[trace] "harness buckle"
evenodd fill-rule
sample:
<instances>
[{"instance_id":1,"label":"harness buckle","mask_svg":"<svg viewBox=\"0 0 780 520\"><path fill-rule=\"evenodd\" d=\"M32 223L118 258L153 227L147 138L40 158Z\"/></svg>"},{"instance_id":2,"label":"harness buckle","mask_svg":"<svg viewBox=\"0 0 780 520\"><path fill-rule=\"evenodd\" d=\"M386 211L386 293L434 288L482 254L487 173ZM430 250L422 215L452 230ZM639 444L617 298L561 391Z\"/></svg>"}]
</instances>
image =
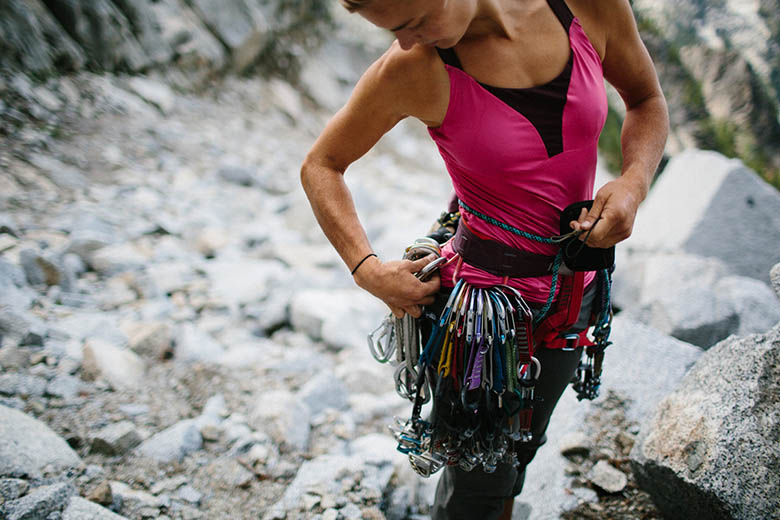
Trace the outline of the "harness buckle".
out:
<instances>
[{"instance_id":1,"label":"harness buckle","mask_svg":"<svg viewBox=\"0 0 780 520\"><path fill-rule=\"evenodd\" d=\"M562 337L566 342L564 347L561 348L562 351L574 351L579 345L580 335L576 333L569 333L571 334L566 334Z\"/></svg>"}]
</instances>

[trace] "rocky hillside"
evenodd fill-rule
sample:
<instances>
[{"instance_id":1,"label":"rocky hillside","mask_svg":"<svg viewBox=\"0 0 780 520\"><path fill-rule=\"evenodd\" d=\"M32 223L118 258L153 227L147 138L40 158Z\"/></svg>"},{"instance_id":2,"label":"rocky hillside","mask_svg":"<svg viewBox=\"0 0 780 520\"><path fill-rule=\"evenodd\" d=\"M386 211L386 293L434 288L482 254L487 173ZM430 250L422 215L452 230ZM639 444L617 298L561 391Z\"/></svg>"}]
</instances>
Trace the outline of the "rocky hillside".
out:
<instances>
[{"instance_id":1,"label":"rocky hillside","mask_svg":"<svg viewBox=\"0 0 780 520\"><path fill-rule=\"evenodd\" d=\"M633 5L642 36L655 62L670 108L672 131L667 150L672 155L688 147L716 150L730 157L738 157L778 188L780 184L780 7L777 0L711 2L700 0L669 1L665 0L634 0ZM612 150L617 145L613 139Z\"/></svg>"},{"instance_id":2,"label":"rocky hillside","mask_svg":"<svg viewBox=\"0 0 780 520\"><path fill-rule=\"evenodd\" d=\"M30 0L23 2L4 0L0 5L0 68L6 72L21 71L42 80L58 73L84 70L134 73L163 72L173 81L182 81L181 75L190 76L187 83L225 72L244 72L258 65L274 68L285 68L291 65L291 57L302 53L308 43L315 43L330 20L327 2L319 0L232 0L225 2L210 0L106 0L84 1L54 0Z\"/></svg>"},{"instance_id":3,"label":"rocky hillside","mask_svg":"<svg viewBox=\"0 0 780 520\"><path fill-rule=\"evenodd\" d=\"M326 16L315 1L205 0L0 0L0 443L0 518L59 520L184 519L212 518L425 520L437 480L418 478L386 429L395 416L408 417L411 405L395 394L391 367L375 363L364 339L388 311L356 287L316 225L297 178L303 156L333 110L342 103L363 67L387 45L386 36L338 10ZM557 518L776 518L780 483L777 402L780 302L780 195L740 161L715 152L671 150L670 160L641 210L633 237L619 248L613 295L618 310L605 363L602 396L593 403L578 402L573 391L566 390L516 506L515 520ZM435 149L421 126L405 121L351 169L346 178L372 243L382 258L394 258L436 218L451 188ZM306 52L312 15L331 36ZM685 83L692 73L680 61L670 69ZM695 134L696 125L680 119L678 135Z\"/></svg>"},{"instance_id":4,"label":"rocky hillside","mask_svg":"<svg viewBox=\"0 0 780 520\"><path fill-rule=\"evenodd\" d=\"M11 136L20 118L30 118L50 127L54 122L44 111L25 105L25 89L12 79L19 71L41 83L61 72L82 71L150 74L181 90L197 89L227 73L257 72L281 75L331 110L342 103L357 75L387 43L386 36L348 18L333 0L231 0L225 3L211 0L101 0L97 1L33 0L22 2L0 1L0 94L0 132ZM731 157L738 157L780 189L780 11L777 0L706 2L702 0L637 0L633 3L641 33L655 61L670 107L672 131L667 150L670 156L690 147L715 150ZM600 144L610 170L619 166L619 124L624 108L613 91L610 116ZM52 100L42 99L45 108Z\"/></svg>"}]
</instances>

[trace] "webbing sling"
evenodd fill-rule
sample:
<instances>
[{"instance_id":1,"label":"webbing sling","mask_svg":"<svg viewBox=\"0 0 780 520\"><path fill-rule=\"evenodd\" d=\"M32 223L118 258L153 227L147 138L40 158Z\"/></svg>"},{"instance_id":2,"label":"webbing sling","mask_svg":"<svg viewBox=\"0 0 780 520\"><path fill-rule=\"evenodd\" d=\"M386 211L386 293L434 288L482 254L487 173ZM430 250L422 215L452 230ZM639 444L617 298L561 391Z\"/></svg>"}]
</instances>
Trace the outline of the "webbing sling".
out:
<instances>
[{"instance_id":1,"label":"webbing sling","mask_svg":"<svg viewBox=\"0 0 780 520\"><path fill-rule=\"evenodd\" d=\"M570 276L563 276L555 311L540 322L534 332L534 342L539 345L543 343L550 348L560 348L566 346L566 338L559 338L559 333L568 329L576 323L580 312L584 290L584 272L576 272Z\"/></svg>"}]
</instances>

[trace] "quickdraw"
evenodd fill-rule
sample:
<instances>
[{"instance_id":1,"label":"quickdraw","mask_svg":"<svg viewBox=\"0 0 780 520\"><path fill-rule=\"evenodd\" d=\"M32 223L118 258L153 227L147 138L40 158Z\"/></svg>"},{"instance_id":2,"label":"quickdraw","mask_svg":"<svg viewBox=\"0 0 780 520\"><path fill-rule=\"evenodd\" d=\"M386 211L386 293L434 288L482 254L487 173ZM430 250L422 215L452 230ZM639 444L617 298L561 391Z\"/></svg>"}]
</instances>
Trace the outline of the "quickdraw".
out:
<instances>
[{"instance_id":1,"label":"quickdraw","mask_svg":"<svg viewBox=\"0 0 780 520\"><path fill-rule=\"evenodd\" d=\"M398 450L408 455L412 467L422 476L429 476L446 465L457 465L466 471L481 465L484 471L493 472L499 462L517 463L511 443L529 441L535 386L541 369L539 361L533 356L532 327L533 316L528 305L518 291L508 286L480 288L460 280L452 290L440 314L436 316L425 346L420 349L420 321L407 316L401 319L388 316L378 328L369 335L369 349L379 362L389 362L394 352L397 365L395 376L397 393L414 403L411 418L405 422L399 420L391 429L398 440ZM412 259L438 251L422 238L406 250L405 258ZM421 418L422 406L435 395L429 421Z\"/></svg>"},{"instance_id":2,"label":"quickdraw","mask_svg":"<svg viewBox=\"0 0 780 520\"><path fill-rule=\"evenodd\" d=\"M534 391L542 369L540 362L534 356L534 334L537 323L529 305L516 289L507 285L476 287L459 278L438 315L427 314L424 320L408 316L397 320L391 313L368 337L369 350L378 362L387 363L396 357L395 384L397 393L413 403L411 418L406 421L396 418L396 424L390 427L398 442L397 450L408 455L412 468L425 478L447 465L456 465L467 472L479 466L486 472L494 472L499 462L519 465L513 443L532 441L531 425L534 404L540 400ZM598 396L604 350L608 346L612 313L610 307L610 271L599 272L599 314L595 317L594 342L588 341L584 334L561 339L569 348L576 348L580 342L585 346L583 358L572 381L578 399L593 399ZM404 259L415 260L433 253L437 259L416 275L423 280L443 263L438 242L427 237L416 241L405 250ZM422 406L432 400L433 407L427 420L422 418ZM431 331L421 329L425 320L432 322ZM551 307L549 299L541 311L546 314ZM422 337L427 337L426 345L421 345Z\"/></svg>"},{"instance_id":3,"label":"quickdraw","mask_svg":"<svg viewBox=\"0 0 780 520\"><path fill-rule=\"evenodd\" d=\"M578 400L587 399L592 400L598 397L601 383L602 368L605 349L612 343L608 341L611 331L612 313L610 297L611 293L611 270L604 270L598 272L598 292L596 296L600 299L600 312L596 317L593 332L594 341L592 345L586 345L584 358L580 363L572 382L573 389L577 392Z\"/></svg>"}]
</instances>

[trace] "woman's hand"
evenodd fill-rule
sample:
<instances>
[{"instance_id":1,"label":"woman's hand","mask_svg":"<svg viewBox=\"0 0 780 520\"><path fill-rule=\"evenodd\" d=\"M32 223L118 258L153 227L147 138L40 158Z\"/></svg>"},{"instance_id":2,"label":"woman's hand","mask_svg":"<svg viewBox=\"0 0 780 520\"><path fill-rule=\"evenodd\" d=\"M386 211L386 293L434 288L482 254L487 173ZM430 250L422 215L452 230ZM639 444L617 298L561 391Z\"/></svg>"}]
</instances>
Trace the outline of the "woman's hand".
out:
<instances>
[{"instance_id":1,"label":"woman's hand","mask_svg":"<svg viewBox=\"0 0 780 520\"><path fill-rule=\"evenodd\" d=\"M433 303L440 286L440 280L438 275L432 276L429 280L422 282L414 276L419 271L426 265L435 259L435 255L429 255L416 261L404 260L398 260L382 262L376 257L369 258L358 270L354 276L356 282L359 286L385 302L397 318L401 318L407 313L415 317L420 317L422 312L421 306Z\"/></svg>"},{"instance_id":2,"label":"woman's hand","mask_svg":"<svg viewBox=\"0 0 780 520\"><path fill-rule=\"evenodd\" d=\"M569 223L573 230L583 230L580 239L587 239L586 244L591 247L608 248L629 237L632 231L639 204L644 198L646 191L639 183L633 181L627 176L622 176L604 185L597 193L590 211L583 208L578 220Z\"/></svg>"}]
</instances>

